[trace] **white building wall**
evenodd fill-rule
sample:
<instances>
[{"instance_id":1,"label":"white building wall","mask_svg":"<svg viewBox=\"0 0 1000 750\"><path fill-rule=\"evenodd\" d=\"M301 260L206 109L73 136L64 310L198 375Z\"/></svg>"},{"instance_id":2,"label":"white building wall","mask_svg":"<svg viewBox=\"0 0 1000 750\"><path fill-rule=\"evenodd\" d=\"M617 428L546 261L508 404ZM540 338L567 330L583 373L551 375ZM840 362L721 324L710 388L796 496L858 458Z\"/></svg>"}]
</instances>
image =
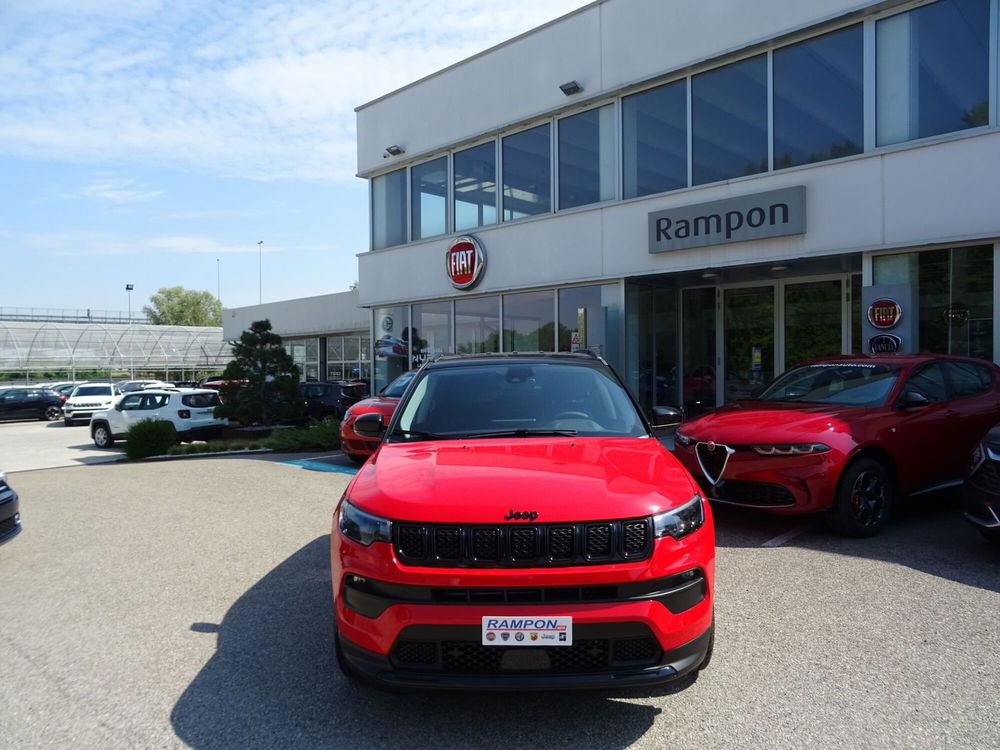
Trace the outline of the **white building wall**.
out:
<instances>
[{"instance_id":1,"label":"white building wall","mask_svg":"<svg viewBox=\"0 0 1000 750\"><path fill-rule=\"evenodd\" d=\"M628 85L708 60L848 13L900 4L831 0L601 0L365 105L357 109L358 171L363 177L444 147L478 137L556 109L600 97ZM574 79L584 87L584 93L568 99L557 87ZM405 148L403 157L384 159L384 148L394 144Z\"/></svg>"},{"instance_id":2,"label":"white building wall","mask_svg":"<svg viewBox=\"0 0 1000 750\"><path fill-rule=\"evenodd\" d=\"M475 230L489 257L485 273L475 292L501 291L574 282L852 252L1000 237L1000 214L994 204L1000 188L1000 132L950 136L915 147L909 143L892 150L672 192L665 195L553 215ZM807 186L807 232L796 236L655 254L648 253L647 214L653 211L793 186ZM360 304L369 306L461 295L447 281L443 260L450 237L359 255Z\"/></svg>"},{"instance_id":3,"label":"white building wall","mask_svg":"<svg viewBox=\"0 0 1000 750\"><path fill-rule=\"evenodd\" d=\"M369 330L369 316L367 310L358 307L359 302L357 290L340 293L288 300L244 307L225 309L223 313L223 338L228 341L235 339L254 322L265 319L270 320L273 331L284 337L306 336Z\"/></svg>"}]
</instances>

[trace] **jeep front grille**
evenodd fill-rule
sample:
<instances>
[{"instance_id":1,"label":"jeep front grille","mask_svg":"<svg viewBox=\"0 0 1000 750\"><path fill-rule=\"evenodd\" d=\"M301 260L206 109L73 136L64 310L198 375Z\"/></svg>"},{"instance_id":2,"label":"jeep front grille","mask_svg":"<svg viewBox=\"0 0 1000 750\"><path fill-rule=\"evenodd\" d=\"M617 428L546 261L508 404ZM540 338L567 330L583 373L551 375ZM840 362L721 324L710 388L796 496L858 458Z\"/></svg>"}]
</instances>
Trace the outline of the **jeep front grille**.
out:
<instances>
[{"instance_id":1,"label":"jeep front grille","mask_svg":"<svg viewBox=\"0 0 1000 750\"><path fill-rule=\"evenodd\" d=\"M400 563L408 565L462 567L515 567L595 564L645 559L652 551L652 526L650 518L593 522L544 524L507 524L491 526L466 524L421 524L409 522L394 522L393 527L394 548Z\"/></svg>"}]
</instances>

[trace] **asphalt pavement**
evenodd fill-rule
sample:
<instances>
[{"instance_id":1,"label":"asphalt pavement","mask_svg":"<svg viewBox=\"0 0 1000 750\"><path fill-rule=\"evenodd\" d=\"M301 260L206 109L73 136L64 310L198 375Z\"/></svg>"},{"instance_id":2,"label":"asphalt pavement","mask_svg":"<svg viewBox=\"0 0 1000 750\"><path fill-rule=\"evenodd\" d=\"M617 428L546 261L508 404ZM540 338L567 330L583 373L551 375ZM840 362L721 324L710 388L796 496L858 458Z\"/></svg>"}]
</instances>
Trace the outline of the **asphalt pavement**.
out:
<instances>
[{"instance_id":1,"label":"asphalt pavement","mask_svg":"<svg viewBox=\"0 0 1000 750\"><path fill-rule=\"evenodd\" d=\"M342 456L254 456L106 464L13 473L11 481L22 496L24 532L0 550L0 745L13 748L182 747L208 748L301 747L660 747L987 748L1000 746L1000 627L1000 551L984 543L948 504L924 504L898 518L878 539L846 541L817 524L722 509L718 514L717 642L713 665L700 676L663 690L621 693L389 694L348 682L337 672L329 642L331 619L328 542L332 508L349 481L351 468Z\"/></svg>"}]
</instances>

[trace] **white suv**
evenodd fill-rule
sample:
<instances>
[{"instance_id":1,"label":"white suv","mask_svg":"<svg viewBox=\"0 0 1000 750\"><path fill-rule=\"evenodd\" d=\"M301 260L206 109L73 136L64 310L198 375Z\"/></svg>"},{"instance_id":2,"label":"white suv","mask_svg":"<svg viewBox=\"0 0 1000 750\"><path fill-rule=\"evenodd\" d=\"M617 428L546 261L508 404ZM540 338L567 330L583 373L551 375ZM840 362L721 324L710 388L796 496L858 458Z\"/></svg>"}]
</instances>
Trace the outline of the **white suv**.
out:
<instances>
[{"instance_id":1,"label":"white suv","mask_svg":"<svg viewBox=\"0 0 1000 750\"><path fill-rule=\"evenodd\" d=\"M123 438L131 425L144 420L170 421L174 426L179 440L188 440L198 437L210 437L219 434L228 423L228 419L214 417L214 408L220 403L218 392L207 389L195 389L175 390L158 389L138 391L122 396L112 408L95 413L91 419L90 428L93 441L98 448L113 447L115 440Z\"/></svg>"},{"instance_id":2,"label":"white suv","mask_svg":"<svg viewBox=\"0 0 1000 750\"><path fill-rule=\"evenodd\" d=\"M69 426L76 422L89 422L93 413L109 408L120 393L116 384L95 382L79 384L72 392L63 406L63 416L65 425Z\"/></svg>"}]
</instances>

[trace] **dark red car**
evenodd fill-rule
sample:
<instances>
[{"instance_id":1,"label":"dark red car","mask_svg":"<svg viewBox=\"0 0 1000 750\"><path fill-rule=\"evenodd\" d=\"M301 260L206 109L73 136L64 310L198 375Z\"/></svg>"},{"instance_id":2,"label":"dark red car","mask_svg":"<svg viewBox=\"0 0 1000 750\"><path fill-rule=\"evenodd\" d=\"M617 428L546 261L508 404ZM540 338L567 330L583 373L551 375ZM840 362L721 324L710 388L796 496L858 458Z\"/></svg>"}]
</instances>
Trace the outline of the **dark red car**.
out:
<instances>
[{"instance_id":1,"label":"dark red car","mask_svg":"<svg viewBox=\"0 0 1000 750\"><path fill-rule=\"evenodd\" d=\"M1000 369L983 360L939 355L856 356L817 359L782 374L755 400L729 404L682 425L675 434L675 452L711 500L789 514L829 511L837 529L851 536L871 536L884 527L895 498L960 484L972 451L1000 414Z\"/></svg>"},{"instance_id":2,"label":"dark red car","mask_svg":"<svg viewBox=\"0 0 1000 750\"><path fill-rule=\"evenodd\" d=\"M361 400L349 406L343 417L340 428L341 442L341 451L357 464L363 464L375 450L380 441L381 437L367 437L359 435L354 429L354 420L362 414L377 413L384 415L384 424L388 422L408 385L417 371L409 371L402 374L380 390L377 396Z\"/></svg>"},{"instance_id":3,"label":"dark red car","mask_svg":"<svg viewBox=\"0 0 1000 750\"><path fill-rule=\"evenodd\" d=\"M338 663L347 675L407 688L488 689L544 689L648 685L674 680L706 666L712 653L715 539L710 510L690 475L657 440L626 388L605 361L591 354L478 355L441 357L421 367L386 427L382 413L364 414L355 421L357 431L385 438L351 482L335 511L330 544Z\"/></svg>"}]
</instances>

